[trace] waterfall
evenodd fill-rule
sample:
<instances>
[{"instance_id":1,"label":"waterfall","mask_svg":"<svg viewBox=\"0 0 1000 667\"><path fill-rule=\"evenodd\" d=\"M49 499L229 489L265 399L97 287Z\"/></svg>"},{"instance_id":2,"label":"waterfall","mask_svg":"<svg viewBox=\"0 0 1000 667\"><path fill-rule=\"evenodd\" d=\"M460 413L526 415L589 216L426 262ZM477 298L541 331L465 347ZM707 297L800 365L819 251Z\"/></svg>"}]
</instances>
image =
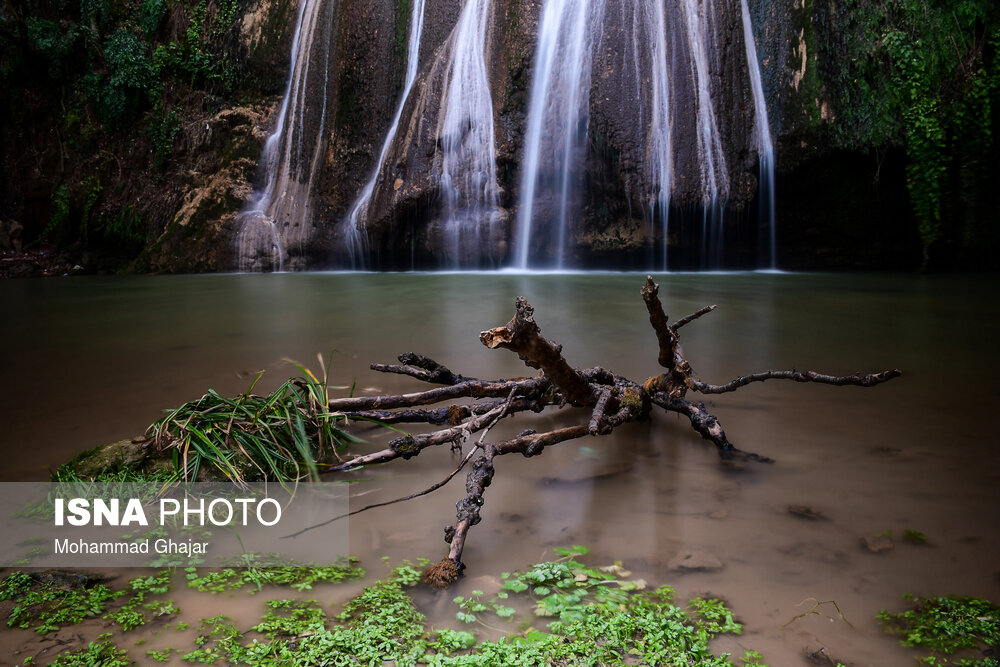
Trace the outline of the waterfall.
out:
<instances>
[{"instance_id":1,"label":"waterfall","mask_svg":"<svg viewBox=\"0 0 1000 667\"><path fill-rule=\"evenodd\" d=\"M755 109L755 121L754 138L758 152L759 170L759 194L760 212L759 219L767 221L769 233L767 246L768 250L766 262L762 261L759 265L776 270L776 225L774 183L774 152L764 95L759 61L757 55L749 8L747 0L741 0L742 18L748 66Z\"/></svg>"},{"instance_id":2,"label":"waterfall","mask_svg":"<svg viewBox=\"0 0 1000 667\"><path fill-rule=\"evenodd\" d=\"M672 130L670 119L671 101L669 74L670 70L666 39L667 26L663 2L645 2L644 7L650 54L652 99L647 161L653 193L650 204L650 211L653 218L659 217L663 236L662 255L662 269L667 271L668 265L667 259L669 211L673 173ZM634 38L633 43L635 49L639 40ZM636 74L637 83L643 80Z\"/></svg>"},{"instance_id":3,"label":"waterfall","mask_svg":"<svg viewBox=\"0 0 1000 667\"><path fill-rule=\"evenodd\" d=\"M716 268L721 264L722 248L722 208L728 193L728 180L724 155L713 102L711 87L711 72L709 58L710 31L709 16L702 15L706 5L694 0L683 0L682 9L684 23L692 65L692 75L697 100L696 119L696 134L700 167L702 202L702 268Z\"/></svg>"},{"instance_id":4,"label":"waterfall","mask_svg":"<svg viewBox=\"0 0 1000 667\"><path fill-rule=\"evenodd\" d=\"M491 0L467 0L450 39L450 59L441 107L437 137L440 154L439 186L444 205L441 233L446 266L455 267L479 266L483 257L492 259L497 223L500 219L493 106L485 55Z\"/></svg>"},{"instance_id":5,"label":"waterfall","mask_svg":"<svg viewBox=\"0 0 1000 667\"><path fill-rule=\"evenodd\" d=\"M420 45L423 31L425 0L414 0L411 18L408 47L407 66L402 94L377 160L371 174L351 208L345 224L347 228L345 236L353 270L364 267L367 253L366 236L359 226L366 213L383 166L396 135L404 107L417 76Z\"/></svg>"},{"instance_id":6,"label":"waterfall","mask_svg":"<svg viewBox=\"0 0 1000 667\"><path fill-rule=\"evenodd\" d=\"M301 0L293 40L288 84L280 107L275 131L268 137L261 156L261 167L264 174L264 188L255 192L250 202L237 217L236 245L239 271L283 270L290 264L297 269L313 230L310 202L312 186L323 157L322 145L327 111L328 66L333 11L336 0ZM317 67L311 67L315 58Z\"/></svg>"},{"instance_id":7,"label":"waterfall","mask_svg":"<svg viewBox=\"0 0 1000 667\"><path fill-rule=\"evenodd\" d=\"M586 146L591 68L595 37L599 37L604 11L604 0L547 0L543 11L536 53L522 168L515 266L527 269L534 256L551 254L555 268L563 267L567 230L574 215L582 164L581 154ZM555 228L555 239L540 233L534 226L536 218L542 218ZM549 210L540 214L542 196ZM548 243L537 243L539 237Z\"/></svg>"},{"instance_id":8,"label":"waterfall","mask_svg":"<svg viewBox=\"0 0 1000 667\"><path fill-rule=\"evenodd\" d=\"M644 204L663 237L661 256L651 261L667 268L668 223L674 190L679 188L684 201L696 203L701 215L702 267L714 268L722 264L723 211L730 193L729 172L716 107L714 85L720 85L719 37L712 0L678 0L677 4L654 0L622 1L621 22L605 21L606 0L545 0L539 31L523 153L514 266L564 266L575 224L582 217L579 202L588 154L588 126L590 114L592 76L636 79L635 107L627 97L615 112L630 120L641 136L639 176ZM626 35L619 47L631 52L630 59L623 54L602 56L600 72L595 71L593 59L607 32Z\"/></svg>"}]
</instances>

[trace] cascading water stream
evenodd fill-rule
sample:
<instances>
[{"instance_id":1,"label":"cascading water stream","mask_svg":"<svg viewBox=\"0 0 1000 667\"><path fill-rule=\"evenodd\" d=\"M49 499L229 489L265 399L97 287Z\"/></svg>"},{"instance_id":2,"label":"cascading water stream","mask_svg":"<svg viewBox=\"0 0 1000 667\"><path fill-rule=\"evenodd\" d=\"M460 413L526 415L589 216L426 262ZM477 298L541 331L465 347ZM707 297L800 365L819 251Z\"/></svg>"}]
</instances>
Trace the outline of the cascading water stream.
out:
<instances>
[{"instance_id":1,"label":"cascading water stream","mask_svg":"<svg viewBox=\"0 0 1000 667\"><path fill-rule=\"evenodd\" d=\"M417 76L420 46L423 31L425 0L414 0L411 18L408 46L407 66L402 94L371 175L358 196L350 211L346 221L345 239L350 257L352 269L364 268L368 250L365 235L359 226L366 213L384 164L397 133L404 107Z\"/></svg>"},{"instance_id":2,"label":"cascading water stream","mask_svg":"<svg viewBox=\"0 0 1000 667\"><path fill-rule=\"evenodd\" d=\"M722 246L722 204L728 196L728 180L723 149L716 118L711 88L711 72L708 54L710 38L708 16L702 16L702 9L706 6L695 0L683 0L682 6L685 28L692 62L697 104L696 121L696 132L700 159L703 217L702 232L703 268L716 268L720 265Z\"/></svg>"},{"instance_id":3,"label":"cascading water stream","mask_svg":"<svg viewBox=\"0 0 1000 667\"><path fill-rule=\"evenodd\" d=\"M491 6L491 0L467 0L451 37L449 65L439 120L437 138L441 153L439 184L444 203L442 235L445 264L454 268L479 266L483 257L492 259L496 224L500 217L493 107L485 54Z\"/></svg>"},{"instance_id":4,"label":"cascading water stream","mask_svg":"<svg viewBox=\"0 0 1000 667\"><path fill-rule=\"evenodd\" d=\"M536 54L523 161L514 265L520 268L528 268L533 254L532 242L537 230L535 226L540 195L546 197L549 210L544 216L556 227L554 245L550 250L555 268L563 267L567 231L575 202L582 161L577 156L584 149L587 133L589 95L594 41L600 34L605 0L548 0L544 8Z\"/></svg>"},{"instance_id":5,"label":"cascading water stream","mask_svg":"<svg viewBox=\"0 0 1000 667\"><path fill-rule=\"evenodd\" d=\"M645 12L645 22L648 32L648 41L650 50L652 99L647 161L653 193L650 204L651 214L660 218L663 238L662 269L667 271L668 225L673 173L672 130L670 119L671 102L670 85L668 74L670 72L666 41L667 27L663 2L647 2L643 4ZM642 80L637 73L637 82Z\"/></svg>"},{"instance_id":6,"label":"cascading water stream","mask_svg":"<svg viewBox=\"0 0 1000 667\"><path fill-rule=\"evenodd\" d=\"M322 159L322 143L326 117L331 16L336 0L302 0L294 33L288 84L280 107L275 131L268 138L261 155L261 166L265 175L264 188L258 191L237 218L238 231L236 238L238 267L241 271L284 270L292 250L300 255L304 245L310 238L312 225L309 199L313 182ZM319 72L310 68L313 58L318 58L322 66ZM323 100L320 105L310 104L315 99Z\"/></svg>"},{"instance_id":7,"label":"cascading water stream","mask_svg":"<svg viewBox=\"0 0 1000 667\"><path fill-rule=\"evenodd\" d=\"M749 8L747 0L741 0L742 18L748 66L755 109L755 118L754 135L759 157L759 188L760 218L767 221L769 232L767 261L760 264L776 270L776 220L774 186L774 152L762 82L760 63L758 59Z\"/></svg>"}]
</instances>

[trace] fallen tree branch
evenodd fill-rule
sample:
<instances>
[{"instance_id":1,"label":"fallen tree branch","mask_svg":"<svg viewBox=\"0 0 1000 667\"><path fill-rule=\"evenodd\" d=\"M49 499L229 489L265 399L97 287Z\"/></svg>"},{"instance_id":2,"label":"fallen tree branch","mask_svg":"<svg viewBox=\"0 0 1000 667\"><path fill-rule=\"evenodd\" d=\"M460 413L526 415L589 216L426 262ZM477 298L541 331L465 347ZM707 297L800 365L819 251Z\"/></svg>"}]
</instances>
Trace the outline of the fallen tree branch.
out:
<instances>
[{"instance_id":1,"label":"fallen tree branch","mask_svg":"<svg viewBox=\"0 0 1000 667\"><path fill-rule=\"evenodd\" d=\"M424 572L425 583L445 588L458 578L465 567L461 559L470 529L481 522L486 490L495 476L495 457L517 453L529 458L541 454L547 447L578 438L610 434L621 425L647 418L654 406L686 417L699 435L714 444L721 459L773 463L771 458L736 448L729 440L719 420L702 403L685 399L688 391L709 394L729 393L754 382L779 379L837 385L874 386L900 376L899 369L865 375L833 376L807 371L767 371L739 377L726 384L714 385L695 378L690 364L680 350L678 330L715 309L709 305L670 324L658 295L658 287L649 276L641 291L658 344L657 362L666 371L638 383L600 367L582 370L571 367L563 356L561 346L543 337L534 319L534 310L523 297L517 297L514 316L507 324L480 333L480 341L490 349L504 348L515 352L528 367L542 371L537 377L502 380L483 380L459 375L432 359L409 352L399 356L400 364L372 364L372 370L409 376L421 381L445 386L410 394L334 399L329 402L329 410L354 418L393 423L448 424L448 428L393 439L387 448L346 461L331 470L344 471L415 457L425 448L448 443L460 446L474 433L482 432L478 441L450 475L421 492L392 501L370 506L344 516L429 494L445 485L474 459L466 478L466 494L458 501L456 523L445 528L448 556ZM505 441L485 442L487 432L504 417L529 411L535 412L569 406L568 414L578 415L579 423L538 433L531 429ZM474 399L464 404L433 405L459 399Z\"/></svg>"}]
</instances>

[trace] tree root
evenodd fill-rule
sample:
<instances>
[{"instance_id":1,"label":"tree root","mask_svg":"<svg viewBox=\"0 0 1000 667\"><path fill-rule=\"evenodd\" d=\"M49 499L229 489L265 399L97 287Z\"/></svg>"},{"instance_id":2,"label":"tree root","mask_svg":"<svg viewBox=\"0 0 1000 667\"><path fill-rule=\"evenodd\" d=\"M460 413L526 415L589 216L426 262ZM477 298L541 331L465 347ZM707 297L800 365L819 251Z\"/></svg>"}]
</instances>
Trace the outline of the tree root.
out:
<instances>
[{"instance_id":1,"label":"tree root","mask_svg":"<svg viewBox=\"0 0 1000 667\"><path fill-rule=\"evenodd\" d=\"M729 393L751 383L774 379L870 387L900 376L900 370L838 377L807 371L767 371L737 378L726 384L716 385L697 380L679 345L679 329L715 309L710 305L670 324L658 296L658 285L648 276L641 291L659 347L658 363L666 371L639 384L602 368L574 369L562 356L562 346L543 337L534 319L534 310L523 296L516 299L514 316L506 325L481 332L480 341L490 349L504 348L515 352L528 367L541 370L537 377L500 380L485 380L458 375L432 359L409 352L399 356L400 365L371 364L372 370L406 375L422 381L445 386L411 394L331 399L329 409L354 417L392 423L425 423L449 427L419 435L408 435L392 440L386 449L348 460L333 470L348 470L416 456L425 448L446 443L459 450L475 432L482 435L448 478L419 493L389 502L400 502L441 488L475 456L466 478L466 494L457 504L457 523L444 529L449 552L443 560L427 568L422 576L426 584L443 589L458 579L465 566L461 560L469 530L480 522L485 492L493 480L495 457L518 452L526 457L541 455L545 448L571 439L608 434L623 424L647 418L653 406L688 417L694 430L716 446L720 459L773 463L772 458L736 448L728 439L718 419L700 402L686 399L688 392L707 394ZM554 406L562 408L568 405L584 410L580 424L540 433L529 430L503 442L484 442L488 430L500 420L524 411L539 412ZM421 408L454 399L500 399L430 408Z\"/></svg>"}]
</instances>

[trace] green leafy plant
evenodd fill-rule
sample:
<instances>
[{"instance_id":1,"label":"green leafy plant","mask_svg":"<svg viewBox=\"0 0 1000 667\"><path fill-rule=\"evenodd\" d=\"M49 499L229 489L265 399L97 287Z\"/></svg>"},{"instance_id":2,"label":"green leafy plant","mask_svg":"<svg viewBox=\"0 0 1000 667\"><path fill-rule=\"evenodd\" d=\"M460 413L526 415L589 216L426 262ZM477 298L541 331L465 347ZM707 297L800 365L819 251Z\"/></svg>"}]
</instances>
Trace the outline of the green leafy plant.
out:
<instances>
[{"instance_id":1,"label":"green leafy plant","mask_svg":"<svg viewBox=\"0 0 1000 667\"><path fill-rule=\"evenodd\" d=\"M49 667L125 667L131 663L125 650L120 648L109 640L94 642L90 642L87 647L59 654Z\"/></svg>"},{"instance_id":2,"label":"green leafy plant","mask_svg":"<svg viewBox=\"0 0 1000 667\"><path fill-rule=\"evenodd\" d=\"M133 578L129 583L129 589L132 594L129 600L121 607L105 614L103 618L116 622L125 633L148 622L151 618L178 613L178 609L171 600L159 601L147 601L147 596L156 595L162 595L170 591L171 585L171 570L161 570L157 575L153 576Z\"/></svg>"},{"instance_id":3,"label":"green leafy plant","mask_svg":"<svg viewBox=\"0 0 1000 667\"><path fill-rule=\"evenodd\" d=\"M954 659L947 657L959 652L1000 646L1000 608L987 600L968 597L935 597L923 598L911 596L903 596L915 606L911 610L897 613L881 610L878 617L886 631L902 635L902 645L931 651L931 655L920 658L925 664L934 665L956 664L971 667L994 667L998 664L996 658L986 657L961 657Z\"/></svg>"},{"instance_id":4,"label":"green leafy plant","mask_svg":"<svg viewBox=\"0 0 1000 667\"><path fill-rule=\"evenodd\" d=\"M96 584L88 588L63 586L50 582L38 582L23 572L15 572L0 581L0 599L13 601L14 605L9 613L7 621L9 627L26 628L34 626L35 632L43 634L59 630L61 626L82 623L85 619L103 615L108 603L124 595L123 591L115 592L102 584Z\"/></svg>"},{"instance_id":5,"label":"green leafy plant","mask_svg":"<svg viewBox=\"0 0 1000 667\"><path fill-rule=\"evenodd\" d=\"M250 588L251 593L260 590L261 585L287 586L299 591L311 590L314 585L320 583L337 583L365 576L365 570L356 565L357 559L352 558L339 563L323 566L299 565L237 568L227 568L200 573L193 567L186 568L188 586L202 592L221 592Z\"/></svg>"},{"instance_id":6,"label":"green leafy plant","mask_svg":"<svg viewBox=\"0 0 1000 667\"><path fill-rule=\"evenodd\" d=\"M149 660L166 661L176 652L184 662L257 666L326 664L341 665L390 663L402 666L492 665L653 665L727 667L737 664L766 667L759 653L747 650L742 661L733 662L728 655L715 656L707 645L719 633L740 633L741 627L721 600L695 598L686 611L674 602L674 592L667 586L650 592L619 563L595 568L577 561L587 550L577 546L557 551L558 559L537 564L521 573L506 573L504 588L488 601L481 590L455 600L459 612L513 622L519 602L539 603L560 594L541 609L550 620L547 632L522 621L516 630L494 641L478 641L474 632L449 628L429 629L407 592L420 578L414 563L403 562L345 604L341 612L330 616L315 600L281 599L267 601L261 621L248 630L260 635L249 641L228 616L201 619L193 648L187 651L174 648L145 652ZM194 569L186 570L190 581L230 590L230 583L243 581L233 570L211 584ZM130 587L137 594L163 592L163 582L157 577L133 580ZM19 577L0 582L0 590L20 591L31 584ZM348 577L316 578L333 583Z\"/></svg>"},{"instance_id":7,"label":"green leafy plant","mask_svg":"<svg viewBox=\"0 0 1000 667\"><path fill-rule=\"evenodd\" d=\"M145 652L148 658L156 662L168 662L173 649L169 648L168 649L160 650L150 649Z\"/></svg>"}]
</instances>

